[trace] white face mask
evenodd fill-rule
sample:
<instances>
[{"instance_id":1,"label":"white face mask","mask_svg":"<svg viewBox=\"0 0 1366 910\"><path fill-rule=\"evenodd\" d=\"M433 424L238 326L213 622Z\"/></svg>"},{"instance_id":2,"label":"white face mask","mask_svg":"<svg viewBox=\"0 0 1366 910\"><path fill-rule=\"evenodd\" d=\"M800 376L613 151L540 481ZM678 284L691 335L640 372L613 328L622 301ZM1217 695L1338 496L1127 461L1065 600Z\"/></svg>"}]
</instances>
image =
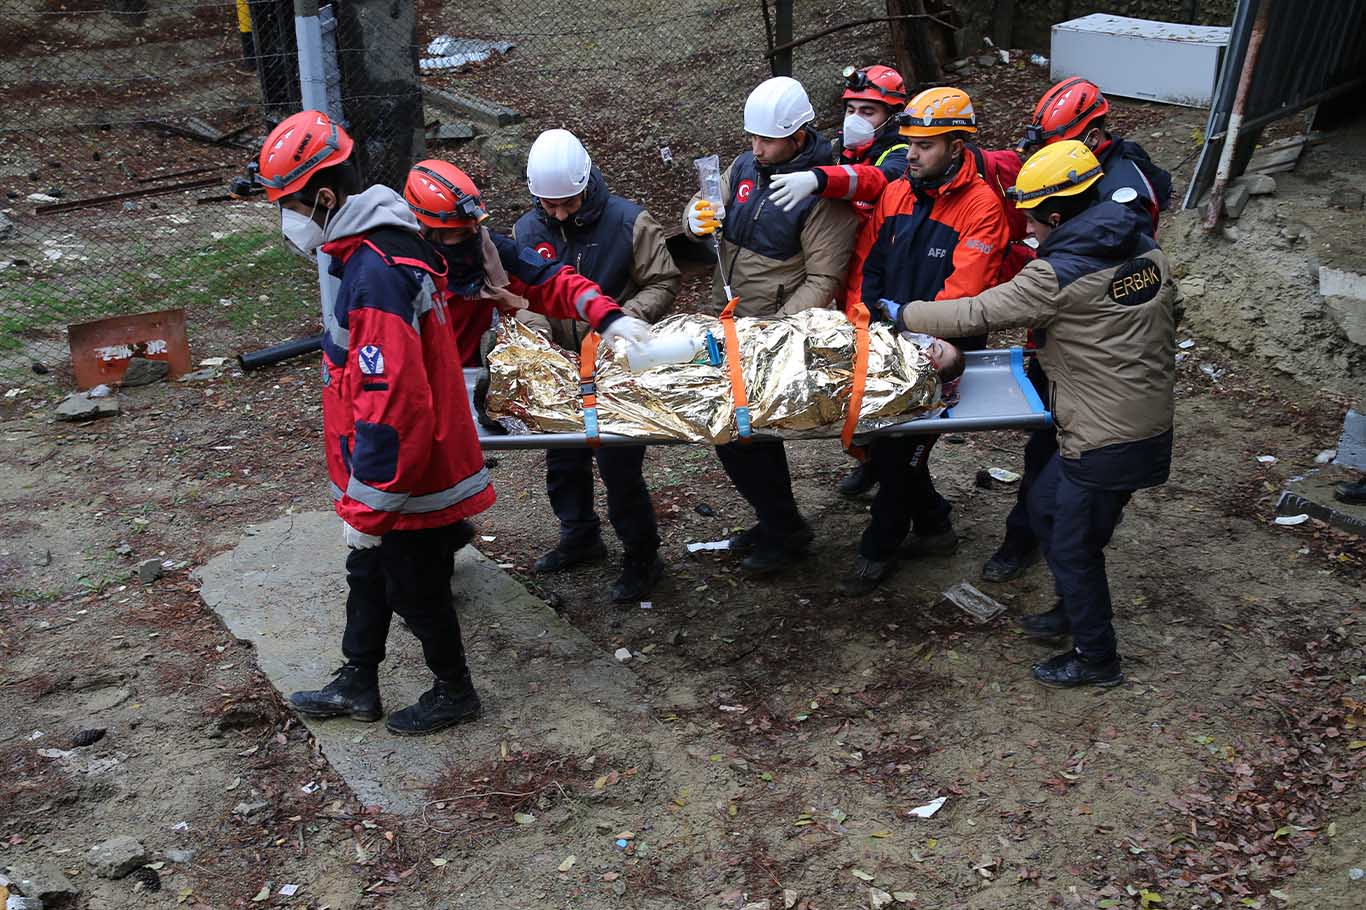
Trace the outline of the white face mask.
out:
<instances>
[{"instance_id":1,"label":"white face mask","mask_svg":"<svg viewBox=\"0 0 1366 910\"><path fill-rule=\"evenodd\" d=\"M324 230L311 218L312 212L307 216L281 206L281 231L291 251L305 258L312 259L324 241ZM314 210L318 202L315 197Z\"/></svg>"},{"instance_id":2,"label":"white face mask","mask_svg":"<svg viewBox=\"0 0 1366 910\"><path fill-rule=\"evenodd\" d=\"M876 132L876 128L868 119L852 113L846 116L843 123L842 143L845 148L854 148L865 145L874 139Z\"/></svg>"}]
</instances>

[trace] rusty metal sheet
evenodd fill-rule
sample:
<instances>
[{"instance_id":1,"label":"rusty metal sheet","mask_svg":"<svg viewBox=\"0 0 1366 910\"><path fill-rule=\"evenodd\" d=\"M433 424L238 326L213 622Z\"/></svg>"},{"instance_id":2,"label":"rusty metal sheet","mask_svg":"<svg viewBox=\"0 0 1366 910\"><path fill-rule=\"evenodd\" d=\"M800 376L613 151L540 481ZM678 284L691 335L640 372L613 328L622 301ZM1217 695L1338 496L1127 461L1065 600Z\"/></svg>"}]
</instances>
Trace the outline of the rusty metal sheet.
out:
<instances>
[{"instance_id":1,"label":"rusty metal sheet","mask_svg":"<svg viewBox=\"0 0 1366 910\"><path fill-rule=\"evenodd\" d=\"M68 327L69 342L77 387L83 390L101 384L117 384L122 378L132 356L168 362L168 379L177 378L190 370L190 356L186 331L185 311L181 308L163 311L112 317L84 323L73 324Z\"/></svg>"}]
</instances>

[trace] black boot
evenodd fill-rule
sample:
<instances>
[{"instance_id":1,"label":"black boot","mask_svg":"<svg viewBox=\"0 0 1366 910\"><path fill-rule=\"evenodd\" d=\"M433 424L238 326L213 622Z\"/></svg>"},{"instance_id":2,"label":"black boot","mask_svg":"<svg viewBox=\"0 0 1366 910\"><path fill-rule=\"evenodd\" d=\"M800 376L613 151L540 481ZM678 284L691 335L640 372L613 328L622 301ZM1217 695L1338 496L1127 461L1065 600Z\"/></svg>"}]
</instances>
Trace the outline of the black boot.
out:
<instances>
[{"instance_id":1,"label":"black boot","mask_svg":"<svg viewBox=\"0 0 1366 910\"><path fill-rule=\"evenodd\" d=\"M645 557L627 555L623 560L621 574L614 583L611 590L613 603L626 603L637 602L648 596L665 572L665 564L655 553Z\"/></svg>"},{"instance_id":2,"label":"black boot","mask_svg":"<svg viewBox=\"0 0 1366 910\"><path fill-rule=\"evenodd\" d=\"M917 558L953 554L959 545L959 537L951 524L947 523L942 528L926 533L915 532L908 537L901 547L900 555L910 558Z\"/></svg>"},{"instance_id":3,"label":"black boot","mask_svg":"<svg viewBox=\"0 0 1366 910\"><path fill-rule=\"evenodd\" d=\"M857 498L873 489L878 483L874 473L867 464L860 463L839 481L836 489L840 495L849 498Z\"/></svg>"},{"instance_id":4,"label":"black boot","mask_svg":"<svg viewBox=\"0 0 1366 910\"><path fill-rule=\"evenodd\" d=\"M1005 582L1023 575L1041 556L1040 548L1036 545L1031 548L1022 549L1013 545L1007 540L989 559L982 567L981 576L984 580L992 582Z\"/></svg>"},{"instance_id":5,"label":"black boot","mask_svg":"<svg viewBox=\"0 0 1366 910\"><path fill-rule=\"evenodd\" d=\"M756 576L768 575L801 561L807 549L814 538L814 533L806 522L802 521L800 528L777 539L765 536L760 537L753 549L741 562L741 569L748 574Z\"/></svg>"},{"instance_id":6,"label":"black boot","mask_svg":"<svg viewBox=\"0 0 1366 910\"><path fill-rule=\"evenodd\" d=\"M1035 679L1045 686L1057 688L1072 688L1084 686L1110 687L1120 685L1125 678L1121 668L1121 660L1117 654L1099 658L1088 658L1072 650L1033 666L1031 672Z\"/></svg>"},{"instance_id":7,"label":"black boot","mask_svg":"<svg viewBox=\"0 0 1366 910\"><path fill-rule=\"evenodd\" d=\"M870 593L888 577L892 574L896 566L896 559L882 561L872 560L858 555L853 570L838 582L838 590L841 595L852 597L862 596Z\"/></svg>"},{"instance_id":8,"label":"black boot","mask_svg":"<svg viewBox=\"0 0 1366 910\"><path fill-rule=\"evenodd\" d=\"M537 560L533 567L533 571L538 574L557 573L579 564L598 561L606 557L608 551L600 537L588 544L577 546L570 546L562 542Z\"/></svg>"},{"instance_id":9,"label":"black boot","mask_svg":"<svg viewBox=\"0 0 1366 910\"><path fill-rule=\"evenodd\" d=\"M1021 617L1017 623L1028 637L1038 640L1049 641L1064 637L1070 634L1070 622L1060 602L1049 612Z\"/></svg>"},{"instance_id":10,"label":"black boot","mask_svg":"<svg viewBox=\"0 0 1366 910\"><path fill-rule=\"evenodd\" d=\"M433 688L422 694L417 703L389 715L386 724L388 730L397 735L427 735L452 726L477 719L481 710L481 703L477 693L467 678L459 685L436 681Z\"/></svg>"},{"instance_id":11,"label":"black boot","mask_svg":"<svg viewBox=\"0 0 1366 910\"><path fill-rule=\"evenodd\" d=\"M729 552L743 556L753 552L763 538L761 526L756 524L729 537Z\"/></svg>"},{"instance_id":12,"label":"black boot","mask_svg":"<svg viewBox=\"0 0 1366 910\"><path fill-rule=\"evenodd\" d=\"M1339 501L1350 504L1366 504L1366 477L1351 483L1343 482L1336 485L1333 496Z\"/></svg>"},{"instance_id":13,"label":"black boot","mask_svg":"<svg viewBox=\"0 0 1366 910\"><path fill-rule=\"evenodd\" d=\"M359 721L371 722L379 720L383 713L377 681L377 669L348 663L336 671L333 681L319 690L293 692L290 697L291 706L301 715L314 718L350 717Z\"/></svg>"}]
</instances>

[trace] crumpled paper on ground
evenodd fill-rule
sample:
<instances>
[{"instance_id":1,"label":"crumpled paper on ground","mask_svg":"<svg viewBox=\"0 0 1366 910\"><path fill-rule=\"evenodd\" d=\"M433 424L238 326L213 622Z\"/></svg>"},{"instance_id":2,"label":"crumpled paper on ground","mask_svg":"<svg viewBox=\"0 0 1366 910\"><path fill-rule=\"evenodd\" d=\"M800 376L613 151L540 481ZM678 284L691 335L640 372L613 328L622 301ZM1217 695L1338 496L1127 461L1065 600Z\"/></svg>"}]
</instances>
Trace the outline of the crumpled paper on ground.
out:
<instances>
[{"instance_id":1,"label":"crumpled paper on ground","mask_svg":"<svg viewBox=\"0 0 1366 910\"><path fill-rule=\"evenodd\" d=\"M785 317L736 319L753 430L790 438L838 436L843 426L853 382L854 326L838 311L817 309ZM725 444L738 438L727 368L706 363L670 364L631 374L607 344L599 346L596 372L599 426L602 434L677 439L696 443ZM564 352L517 322L505 319L499 329L498 343L488 356L490 379L486 412L495 419L512 419L534 433L583 433L577 352ZM857 432L866 432L927 415L940 405L941 384L926 354L909 339L893 333L885 323L870 326L869 368ZM722 342L725 336L718 318L691 314L671 316L652 327L656 336L684 333L698 339L708 332Z\"/></svg>"}]
</instances>

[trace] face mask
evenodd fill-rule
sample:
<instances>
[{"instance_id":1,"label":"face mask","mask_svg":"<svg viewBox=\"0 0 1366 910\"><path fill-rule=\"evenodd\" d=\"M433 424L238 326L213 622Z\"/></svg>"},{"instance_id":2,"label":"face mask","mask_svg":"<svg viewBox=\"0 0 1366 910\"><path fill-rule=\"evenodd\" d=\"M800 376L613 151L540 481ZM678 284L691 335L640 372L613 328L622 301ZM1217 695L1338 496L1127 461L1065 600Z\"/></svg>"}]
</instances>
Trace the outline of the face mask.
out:
<instances>
[{"instance_id":1,"label":"face mask","mask_svg":"<svg viewBox=\"0 0 1366 910\"><path fill-rule=\"evenodd\" d=\"M876 134L876 129L870 121L856 114L851 113L846 116L843 123L843 145L847 148L856 148L873 141Z\"/></svg>"},{"instance_id":2,"label":"face mask","mask_svg":"<svg viewBox=\"0 0 1366 910\"><path fill-rule=\"evenodd\" d=\"M316 198L309 216L305 216L289 208L281 207L281 231L291 251L305 258L312 259L324 241L324 229L312 220L312 212L318 207Z\"/></svg>"},{"instance_id":3,"label":"face mask","mask_svg":"<svg viewBox=\"0 0 1366 910\"><path fill-rule=\"evenodd\" d=\"M456 244L434 244L447 263L448 269L447 281L448 287L452 292L462 296L475 296L483 286L484 275L482 257L481 236L477 234Z\"/></svg>"}]
</instances>

